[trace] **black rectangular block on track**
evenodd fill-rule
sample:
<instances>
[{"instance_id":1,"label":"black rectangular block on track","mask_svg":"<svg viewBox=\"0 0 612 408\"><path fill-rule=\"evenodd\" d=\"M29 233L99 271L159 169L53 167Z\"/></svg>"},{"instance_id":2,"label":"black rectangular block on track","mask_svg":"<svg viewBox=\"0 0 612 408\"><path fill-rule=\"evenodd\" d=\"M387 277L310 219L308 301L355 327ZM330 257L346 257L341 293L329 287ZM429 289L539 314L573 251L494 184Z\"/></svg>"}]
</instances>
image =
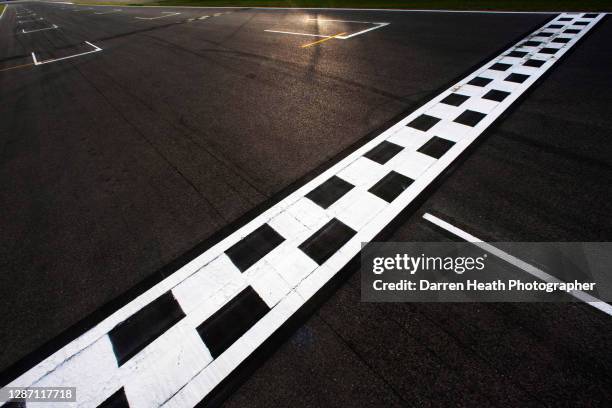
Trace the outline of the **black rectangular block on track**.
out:
<instances>
[{"instance_id":1,"label":"black rectangular block on track","mask_svg":"<svg viewBox=\"0 0 612 408\"><path fill-rule=\"evenodd\" d=\"M527 75L515 73L514 73L506 77L505 81L518 83L522 83L530 77Z\"/></svg>"},{"instance_id":2,"label":"black rectangular block on track","mask_svg":"<svg viewBox=\"0 0 612 408\"><path fill-rule=\"evenodd\" d=\"M340 221L334 218L326 224L299 246L302 251L320 265L324 263L328 259L350 240L357 232Z\"/></svg>"},{"instance_id":3,"label":"black rectangular block on track","mask_svg":"<svg viewBox=\"0 0 612 408\"><path fill-rule=\"evenodd\" d=\"M497 90L492 89L483 96L483 99L486 99L495 101L499 102L503 101L506 97L510 95L510 93L505 91Z\"/></svg>"},{"instance_id":4,"label":"black rectangular block on track","mask_svg":"<svg viewBox=\"0 0 612 408\"><path fill-rule=\"evenodd\" d=\"M452 141L435 136L434 136L416 151L438 159L444 155L455 143Z\"/></svg>"},{"instance_id":5,"label":"black rectangular block on track","mask_svg":"<svg viewBox=\"0 0 612 408\"><path fill-rule=\"evenodd\" d=\"M261 319L270 309L250 285L241 292L199 326L197 327L197 331L203 341L209 350L213 358L217 358L220 355L243 335Z\"/></svg>"},{"instance_id":6,"label":"black rectangular block on track","mask_svg":"<svg viewBox=\"0 0 612 408\"><path fill-rule=\"evenodd\" d=\"M483 87L492 82L492 79L488 78L478 77L476 77L471 80L467 83L474 86Z\"/></svg>"},{"instance_id":7,"label":"black rectangular block on track","mask_svg":"<svg viewBox=\"0 0 612 408\"><path fill-rule=\"evenodd\" d=\"M541 67L546 61L534 59L529 59L523 64L524 66L533 67Z\"/></svg>"},{"instance_id":8,"label":"black rectangular block on track","mask_svg":"<svg viewBox=\"0 0 612 408\"><path fill-rule=\"evenodd\" d=\"M390 203L415 181L395 171L392 171L384 177L367 191Z\"/></svg>"},{"instance_id":9,"label":"black rectangular block on track","mask_svg":"<svg viewBox=\"0 0 612 408\"><path fill-rule=\"evenodd\" d=\"M456 93L451 93L451 94L442 99L440 102L446 104L454 106L459 106L469 99L469 96L464 95Z\"/></svg>"},{"instance_id":10,"label":"black rectangular block on track","mask_svg":"<svg viewBox=\"0 0 612 408\"><path fill-rule=\"evenodd\" d=\"M123 388L121 388L99 405L98 408L129 408L129 404Z\"/></svg>"},{"instance_id":11,"label":"black rectangular block on track","mask_svg":"<svg viewBox=\"0 0 612 408\"><path fill-rule=\"evenodd\" d=\"M440 119L426 114L423 114L407 124L407 126L423 131L427 131L437 123L441 120Z\"/></svg>"},{"instance_id":12,"label":"black rectangular block on track","mask_svg":"<svg viewBox=\"0 0 612 408\"><path fill-rule=\"evenodd\" d=\"M512 66L511 64L499 63L495 63L488 69L499 71L505 71L511 67Z\"/></svg>"},{"instance_id":13,"label":"black rectangular block on track","mask_svg":"<svg viewBox=\"0 0 612 408\"><path fill-rule=\"evenodd\" d=\"M170 328L185 316L180 306L170 291L162 295L154 301L141 309L127 319L116 326L109 333L109 337L111 341L119 366L123 364Z\"/></svg>"},{"instance_id":14,"label":"black rectangular block on track","mask_svg":"<svg viewBox=\"0 0 612 408\"><path fill-rule=\"evenodd\" d=\"M403 148L403 147L393 143L387 141L383 141L363 156L367 158L380 164L384 164L400 152Z\"/></svg>"},{"instance_id":15,"label":"black rectangular block on track","mask_svg":"<svg viewBox=\"0 0 612 408\"><path fill-rule=\"evenodd\" d=\"M235 265L243 272L283 242L285 239L266 223L261 226L227 250L226 254Z\"/></svg>"},{"instance_id":16,"label":"black rectangular block on track","mask_svg":"<svg viewBox=\"0 0 612 408\"><path fill-rule=\"evenodd\" d=\"M305 196L306 197L318 205L325 209L338 200L354 187L352 184L336 176L332 176L332 177L314 189Z\"/></svg>"},{"instance_id":17,"label":"black rectangular block on track","mask_svg":"<svg viewBox=\"0 0 612 408\"><path fill-rule=\"evenodd\" d=\"M468 126L473 127L477 125L486 115L482 113L475 111L470 110L466 110L455 119L454 122L462 124Z\"/></svg>"}]
</instances>

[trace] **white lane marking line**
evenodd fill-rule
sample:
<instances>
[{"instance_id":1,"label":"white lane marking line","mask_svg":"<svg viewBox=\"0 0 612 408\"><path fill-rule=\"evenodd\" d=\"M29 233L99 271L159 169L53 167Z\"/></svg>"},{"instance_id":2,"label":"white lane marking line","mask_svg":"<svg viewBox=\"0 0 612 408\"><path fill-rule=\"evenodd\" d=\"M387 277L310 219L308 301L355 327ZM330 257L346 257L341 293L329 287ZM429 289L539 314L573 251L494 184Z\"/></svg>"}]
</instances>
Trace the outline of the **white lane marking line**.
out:
<instances>
[{"instance_id":1,"label":"white lane marking line","mask_svg":"<svg viewBox=\"0 0 612 408\"><path fill-rule=\"evenodd\" d=\"M114 13L120 12L123 10L119 9L114 9L114 10L106 12L97 12L93 14L100 15L104 15Z\"/></svg>"},{"instance_id":2,"label":"white lane marking line","mask_svg":"<svg viewBox=\"0 0 612 408\"><path fill-rule=\"evenodd\" d=\"M68 56L55 59L50 59L42 61L37 60L34 52L32 52L32 56L34 63L34 65L38 66L41 65L60 61L77 57L98 52L103 50L99 47L87 41L83 43L87 44L93 48L93 49L94 50L81 53Z\"/></svg>"},{"instance_id":3,"label":"white lane marking line","mask_svg":"<svg viewBox=\"0 0 612 408\"><path fill-rule=\"evenodd\" d=\"M27 31L24 28L22 31L23 34L28 34L30 33L42 31L56 29L60 27L54 24L50 27L39 29Z\"/></svg>"},{"instance_id":4,"label":"white lane marking line","mask_svg":"<svg viewBox=\"0 0 612 408\"><path fill-rule=\"evenodd\" d=\"M210 17L211 16L205 15L200 17L199 16L198 20L204 20Z\"/></svg>"},{"instance_id":5,"label":"white lane marking line","mask_svg":"<svg viewBox=\"0 0 612 408\"><path fill-rule=\"evenodd\" d=\"M174 12L162 12L166 15L155 17L135 17L135 19L146 20L152 20L159 19L181 14L182 13Z\"/></svg>"},{"instance_id":6,"label":"white lane marking line","mask_svg":"<svg viewBox=\"0 0 612 408\"><path fill-rule=\"evenodd\" d=\"M8 386L26 387L47 384L76 386L81 390L92 390L90 404L94 406L124 386L129 402L138 395L154 395L167 407L194 406L203 399L331 279L361 250L361 243L370 241L409 205L461 155L471 144L595 25L604 15L597 16L553 56L537 55L546 63L537 68L526 68L516 61L505 73L530 75L521 82L510 82L490 68L504 58L509 51L516 49L522 40L450 87L289 195L152 287L144 292L14 380ZM177 347L172 341L175 331L182 331L192 337L196 328L236 296L247 285L251 286L271 310L216 359L209 363L198 360L190 369L198 372L184 384L183 377L164 377L146 368L138 371L138 362L164 350L164 356L173 355ZM108 342L108 332L169 291L184 310L185 317L119 368L112 347L104 347L100 352L91 352L103 342ZM441 101L457 89L476 100L493 88L511 93L473 127L454 122L456 116L447 110L440 109ZM286 240L242 273L233 264L225 252L264 224L268 224ZM349 241L319 265L298 247L334 217L357 232ZM324 210L304 196L329 180L333 175L353 184L354 189ZM370 188L393 171L415 180L389 203L369 192ZM385 140L401 145L405 149L383 165L362 156ZM416 151L435 136L456 142L440 159L435 159ZM436 116L440 121L425 131L406 126L426 113ZM493 81L480 88L466 83L477 77L490 77ZM109 362L108 368L91 377L91 367L96 367L100 361ZM208 346L203 342L196 342L189 347L197 347L194 353L208 353ZM172 360L173 366L181 365L181 361Z\"/></svg>"},{"instance_id":7,"label":"white lane marking line","mask_svg":"<svg viewBox=\"0 0 612 408\"><path fill-rule=\"evenodd\" d=\"M0 13L0 19L1 19L8 8L10 6L6 5L5 6L2 11L2 13Z\"/></svg>"},{"instance_id":8,"label":"white lane marking line","mask_svg":"<svg viewBox=\"0 0 612 408\"><path fill-rule=\"evenodd\" d=\"M563 281L520 259L515 257L496 247L441 219L431 214L427 213L423 215L424 219L439 227L464 240L473 244L512 265L545 282L558 283L564 282ZM608 304L593 296L582 291L575 290L568 293L576 298L605 313L612 316L612 305Z\"/></svg>"},{"instance_id":9,"label":"white lane marking line","mask_svg":"<svg viewBox=\"0 0 612 408\"><path fill-rule=\"evenodd\" d=\"M29 20L22 20L18 21L18 24L22 24L29 23L33 22L40 21L44 20L44 18L37 18L39 19Z\"/></svg>"},{"instance_id":10,"label":"white lane marking line","mask_svg":"<svg viewBox=\"0 0 612 408\"><path fill-rule=\"evenodd\" d=\"M365 33L371 31L384 27L390 24L391 23L375 23L374 22L375 26L346 36L338 37L340 39L348 39Z\"/></svg>"},{"instance_id":11,"label":"white lane marking line","mask_svg":"<svg viewBox=\"0 0 612 408\"><path fill-rule=\"evenodd\" d=\"M313 22L313 21L320 22L337 22L346 23L369 24L374 25L374 26L357 32L352 34L346 35L337 35L333 37L335 38L345 40L365 33L374 30L384 27L390 24L386 22L373 22L363 21L347 20L327 19L307 18L306 21ZM264 32L307 36L327 38L331 37L331 35L310 34L311 33L296 32L276 30L270 30L268 29Z\"/></svg>"},{"instance_id":12,"label":"white lane marking line","mask_svg":"<svg viewBox=\"0 0 612 408\"><path fill-rule=\"evenodd\" d=\"M266 32L295 35L306 36L317 37L328 38L331 36L327 35L322 35L306 33L296 32L285 31L273 30L263 30Z\"/></svg>"}]
</instances>

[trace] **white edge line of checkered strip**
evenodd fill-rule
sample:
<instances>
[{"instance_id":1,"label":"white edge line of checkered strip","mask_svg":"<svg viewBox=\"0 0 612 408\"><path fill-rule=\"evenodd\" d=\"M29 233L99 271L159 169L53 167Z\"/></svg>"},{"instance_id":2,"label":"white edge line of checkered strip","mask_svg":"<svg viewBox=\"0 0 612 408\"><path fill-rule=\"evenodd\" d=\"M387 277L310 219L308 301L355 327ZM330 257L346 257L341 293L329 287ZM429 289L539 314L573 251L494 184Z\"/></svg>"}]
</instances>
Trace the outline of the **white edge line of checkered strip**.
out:
<instances>
[{"instance_id":1,"label":"white edge line of checkered strip","mask_svg":"<svg viewBox=\"0 0 612 408\"><path fill-rule=\"evenodd\" d=\"M372 140L211 248L13 381L7 386L73 386L77 388L77 401L73 406L96 406L122 387L131 407L148 407L164 405L175 407L193 406L201 400L290 317L352 258L359 253L362 242L370 241L407 206L489 126L566 52L604 16L586 20L581 13L565 13L558 16ZM171 289L186 316L119 367L108 334L111 329ZM213 358L195 328L250 284L271 310L217 358ZM243 273L236 268L224 252L266 222L286 240ZM334 217L358 232L344 246L320 266L297 247ZM356 186L325 210L303 196L335 175ZM390 204L367 191L373 185L392 170L416 180ZM383 166L362 156L385 139L405 148ZM439 160L416 151L434 135L456 142ZM452 121L467 108L487 114L475 127L469 127ZM405 126L423 113L442 119L425 133ZM542 47L561 48L554 56L538 54L536 59L547 60L539 69L520 65ZM459 107L441 104L442 99L456 91L471 97ZM479 98L491 88L511 93L501 103ZM503 81L511 73L528 74L529 78L521 84ZM484 87L475 87L466 83L477 76L491 78L492 82ZM588 22L576 35L561 33L576 21ZM504 73L488 69L493 63L513 64ZM529 38L544 42L540 47L517 47ZM512 50L527 51L528 56L521 58L503 56ZM557 37L570 38L566 44L550 42ZM564 26L558 30L544 28L555 23ZM537 37L543 31L554 33L552 37ZM567 22L558 21L568 17L574 20Z\"/></svg>"}]
</instances>

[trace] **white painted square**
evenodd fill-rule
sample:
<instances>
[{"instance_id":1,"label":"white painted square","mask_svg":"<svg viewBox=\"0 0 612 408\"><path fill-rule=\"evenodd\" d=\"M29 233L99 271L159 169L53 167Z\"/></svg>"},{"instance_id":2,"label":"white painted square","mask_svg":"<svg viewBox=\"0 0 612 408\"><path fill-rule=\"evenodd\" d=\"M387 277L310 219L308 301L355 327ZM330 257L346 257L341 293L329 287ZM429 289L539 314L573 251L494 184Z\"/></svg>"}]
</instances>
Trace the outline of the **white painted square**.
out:
<instances>
[{"instance_id":1,"label":"white painted square","mask_svg":"<svg viewBox=\"0 0 612 408\"><path fill-rule=\"evenodd\" d=\"M273 251L264 258L290 286L291 288L295 288L302 280L316 269L319 265L302 251L297 246L294 242L289 244L279 246L278 251Z\"/></svg>"},{"instance_id":2,"label":"white painted square","mask_svg":"<svg viewBox=\"0 0 612 408\"><path fill-rule=\"evenodd\" d=\"M286 211L309 229L314 229L328 221L330 218L322 208L307 198L301 198L292 205L288 207Z\"/></svg>"},{"instance_id":3,"label":"white painted square","mask_svg":"<svg viewBox=\"0 0 612 408\"><path fill-rule=\"evenodd\" d=\"M125 392L131 408L159 406L177 392L186 383L209 364L213 360L205 345L195 329L183 326L175 327L161 336L148 347L153 347L145 353L140 353L121 368Z\"/></svg>"},{"instance_id":4,"label":"white painted square","mask_svg":"<svg viewBox=\"0 0 612 408\"><path fill-rule=\"evenodd\" d=\"M302 235L306 231L309 229L296 218L287 211L283 211L275 217L271 219L268 223L270 226L288 241L291 241Z\"/></svg>"},{"instance_id":5,"label":"white painted square","mask_svg":"<svg viewBox=\"0 0 612 408\"><path fill-rule=\"evenodd\" d=\"M445 121L437 125L440 125L435 135L442 138L456 142L461 141L465 136L469 134L471 128L452 121Z\"/></svg>"},{"instance_id":6,"label":"white painted square","mask_svg":"<svg viewBox=\"0 0 612 408\"><path fill-rule=\"evenodd\" d=\"M466 83L458 88L457 92L467 96L475 97L479 97L485 93L486 93L488 87L482 87L471 85Z\"/></svg>"},{"instance_id":7,"label":"white painted square","mask_svg":"<svg viewBox=\"0 0 612 408\"><path fill-rule=\"evenodd\" d=\"M287 283L283 279L275 268L271 264L264 260L260 260L257 264L257 267L251 268L244 273L244 277L247 282L259 295L270 308L277 304L291 289Z\"/></svg>"},{"instance_id":8,"label":"white painted square","mask_svg":"<svg viewBox=\"0 0 612 408\"><path fill-rule=\"evenodd\" d=\"M237 279L241 279L241 272L231 261L227 255L223 254L199 270L181 283L172 289L172 293L184 312L187 313L194 309L201 303L205 301L230 282Z\"/></svg>"},{"instance_id":9,"label":"white painted square","mask_svg":"<svg viewBox=\"0 0 612 408\"><path fill-rule=\"evenodd\" d=\"M388 203L376 196L364 190L359 190L358 195L351 205L346 208L340 213L336 214L336 218L356 231L360 229L388 205Z\"/></svg>"},{"instance_id":10,"label":"white painted square","mask_svg":"<svg viewBox=\"0 0 612 408\"><path fill-rule=\"evenodd\" d=\"M432 157L416 151L405 151L407 152L402 152L392 159L389 164L393 170L415 180L421 176L432 164L436 162L436 159Z\"/></svg>"},{"instance_id":11,"label":"white painted square","mask_svg":"<svg viewBox=\"0 0 612 408\"><path fill-rule=\"evenodd\" d=\"M384 167L377 163L364 157L361 157L336 174L341 178L358 187L370 185L381 178L387 173Z\"/></svg>"},{"instance_id":12,"label":"white painted square","mask_svg":"<svg viewBox=\"0 0 612 408\"><path fill-rule=\"evenodd\" d=\"M498 102L486 99L476 98L472 98L464 103L464 108L466 109L488 114L494 110L500 102Z\"/></svg>"},{"instance_id":13,"label":"white painted square","mask_svg":"<svg viewBox=\"0 0 612 408\"><path fill-rule=\"evenodd\" d=\"M60 386L71 387L77 387L77 406L97 406L122 386L122 382L120 378L115 355L109 337L105 335L88 347L64 362L31 386L40 387L56 387ZM36 404L28 404L29 407Z\"/></svg>"},{"instance_id":14,"label":"white painted square","mask_svg":"<svg viewBox=\"0 0 612 408\"><path fill-rule=\"evenodd\" d=\"M455 117L461 113L461 109L462 108L442 103L437 103L430 109L426 111L426 114L432 116L442 119L451 119Z\"/></svg>"},{"instance_id":15,"label":"white painted square","mask_svg":"<svg viewBox=\"0 0 612 408\"><path fill-rule=\"evenodd\" d=\"M420 146L427 141L431 137L429 134L422 132L416 130L408 127L405 127L391 136L386 140L388 141L407 148L412 148L416 146Z\"/></svg>"}]
</instances>

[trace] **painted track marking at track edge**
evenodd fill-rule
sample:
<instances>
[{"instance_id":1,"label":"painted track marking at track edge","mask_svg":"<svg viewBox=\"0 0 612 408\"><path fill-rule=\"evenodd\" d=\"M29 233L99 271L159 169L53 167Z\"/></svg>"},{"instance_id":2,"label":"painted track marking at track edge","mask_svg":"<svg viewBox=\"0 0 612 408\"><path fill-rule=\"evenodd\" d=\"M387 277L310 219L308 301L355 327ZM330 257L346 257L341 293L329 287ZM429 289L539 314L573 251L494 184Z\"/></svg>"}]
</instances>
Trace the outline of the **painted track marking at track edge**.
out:
<instances>
[{"instance_id":1,"label":"painted track marking at track edge","mask_svg":"<svg viewBox=\"0 0 612 408\"><path fill-rule=\"evenodd\" d=\"M425 213L423 218L431 223L460 238L475 245L489 253L520 269L529 274L543 281L548 282L561 283L563 281L522 260L511 255L494 246L443 220L429 213ZM612 305L602 301L595 297L582 291L576 291L567 292L574 297L607 314L612 316Z\"/></svg>"}]
</instances>

